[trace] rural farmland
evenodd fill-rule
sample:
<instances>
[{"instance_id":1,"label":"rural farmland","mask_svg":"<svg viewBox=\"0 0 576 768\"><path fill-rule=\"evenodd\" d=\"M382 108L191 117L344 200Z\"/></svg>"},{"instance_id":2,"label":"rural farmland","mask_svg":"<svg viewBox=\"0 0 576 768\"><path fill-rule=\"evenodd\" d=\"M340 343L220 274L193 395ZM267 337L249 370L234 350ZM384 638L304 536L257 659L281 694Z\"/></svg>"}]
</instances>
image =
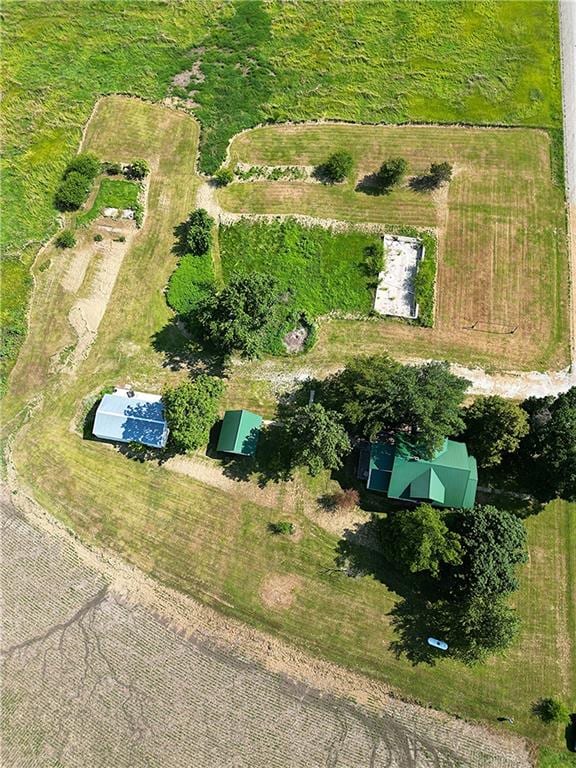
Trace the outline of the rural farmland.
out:
<instances>
[{"instance_id":1,"label":"rural farmland","mask_svg":"<svg viewBox=\"0 0 576 768\"><path fill-rule=\"evenodd\" d=\"M2 693L0 762L12 768L175 766L442 768L575 768L576 726L576 377L571 209L565 193L563 146L571 147L571 65L572 18L550 2L437 0L230 0L95 0L60 2L9 0L3 10L7 86L2 108L7 140L3 172L0 528L0 576Z\"/></svg>"}]
</instances>

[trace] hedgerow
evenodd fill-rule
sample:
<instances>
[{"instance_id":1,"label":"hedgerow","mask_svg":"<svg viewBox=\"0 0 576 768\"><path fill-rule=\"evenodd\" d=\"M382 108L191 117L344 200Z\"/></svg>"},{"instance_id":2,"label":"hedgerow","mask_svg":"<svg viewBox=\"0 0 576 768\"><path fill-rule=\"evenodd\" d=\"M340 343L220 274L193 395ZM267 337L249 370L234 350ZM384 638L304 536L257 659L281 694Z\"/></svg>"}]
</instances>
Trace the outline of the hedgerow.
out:
<instances>
[{"instance_id":1,"label":"hedgerow","mask_svg":"<svg viewBox=\"0 0 576 768\"><path fill-rule=\"evenodd\" d=\"M201 256L187 254L181 258L177 267L170 278L166 293L167 302L176 313L183 316L189 315L199 304L211 294L215 285L212 258L210 254L205 254Z\"/></svg>"}]
</instances>

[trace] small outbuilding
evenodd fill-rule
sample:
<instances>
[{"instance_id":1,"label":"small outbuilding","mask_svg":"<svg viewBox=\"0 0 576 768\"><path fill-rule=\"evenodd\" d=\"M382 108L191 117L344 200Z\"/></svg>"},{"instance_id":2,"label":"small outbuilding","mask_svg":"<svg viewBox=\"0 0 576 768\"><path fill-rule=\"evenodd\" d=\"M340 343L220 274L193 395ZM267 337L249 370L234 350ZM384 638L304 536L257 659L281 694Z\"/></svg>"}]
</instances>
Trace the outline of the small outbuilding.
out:
<instances>
[{"instance_id":1,"label":"small outbuilding","mask_svg":"<svg viewBox=\"0 0 576 768\"><path fill-rule=\"evenodd\" d=\"M93 434L100 439L123 443L136 442L150 447L161 448L166 446L169 431L165 416L164 406L160 395L142 393L131 390L118 388L113 393L104 395L96 411L93 429Z\"/></svg>"},{"instance_id":2,"label":"small outbuilding","mask_svg":"<svg viewBox=\"0 0 576 768\"><path fill-rule=\"evenodd\" d=\"M225 412L217 446L217 451L246 456L253 456L255 452L263 419L259 415L247 410L230 410Z\"/></svg>"},{"instance_id":3,"label":"small outbuilding","mask_svg":"<svg viewBox=\"0 0 576 768\"><path fill-rule=\"evenodd\" d=\"M367 489L385 493L391 498L415 503L427 502L440 506L469 509L474 506L478 481L477 465L474 457L469 455L465 444L447 439L441 448L432 459L420 458L418 449L397 436L394 444L384 443L373 443L370 447L370 457L367 480Z\"/></svg>"}]
</instances>

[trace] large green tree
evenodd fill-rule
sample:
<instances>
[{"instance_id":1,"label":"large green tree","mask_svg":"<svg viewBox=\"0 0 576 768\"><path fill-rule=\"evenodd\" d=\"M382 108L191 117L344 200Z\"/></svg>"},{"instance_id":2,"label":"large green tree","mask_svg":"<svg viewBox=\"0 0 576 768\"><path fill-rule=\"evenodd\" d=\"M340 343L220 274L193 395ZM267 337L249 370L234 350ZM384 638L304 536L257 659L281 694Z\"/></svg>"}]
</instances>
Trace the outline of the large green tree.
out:
<instances>
[{"instance_id":1,"label":"large green tree","mask_svg":"<svg viewBox=\"0 0 576 768\"><path fill-rule=\"evenodd\" d=\"M475 597L453 607L452 614L453 621L446 637L452 656L468 664L472 664L484 660L489 656L506 650L517 636L520 622L516 613L502 597L492 598Z\"/></svg>"},{"instance_id":2,"label":"large green tree","mask_svg":"<svg viewBox=\"0 0 576 768\"><path fill-rule=\"evenodd\" d=\"M522 520L509 512L490 506L478 506L471 510L464 510L454 515L452 529L459 534L462 547L462 561L460 565L451 567L449 577L450 586L453 596L471 599L475 597L490 598L508 594L517 589L516 567L527 561L526 532Z\"/></svg>"},{"instance_id":3,"label":"large green tree","mask_svg":"<svg viewBox=\"0 0 576 768\"><path fill-rule=\"evenodd\" d=\"M327 160L320 168L320 174L328 181L335 183L344 181L351 172L353 165L353 159L350 153L345 151L340 151L331 155Z\"/></svg>"},{"instance_id":4,"label":"large green tree","mask_svg":"<svg viewBox=\"0 0 576 768\"><path fill-rule=\"evenodd\" d=\"M220 379L202 374L193 381L188 381L165 391L162 398L164 402L167 422L170 430L169 439L171 444L178 450L184 452L193 450L208 442L210 430L218 418L219 402L224 390L224 384Z\"/></svg>"},{"instance_id":5,"label":"large green tree","mask_svg":"<svg viewBox=\"0 0 576 768\"><path fill-rule=\"evenodd\" d=\"M481 467L486 468L496 466L501 462L503 454L509 454L516 451L522 438L528 433L529 426L527 414L518 404L498 396L478 397L470 407L464 409L463 416L466 426L463 438Z\"/></svg>"},{"instance_id":6,"label":"large green tree","mask_svg":"<svg viewBox=\"0 0 576 768\"><path fill-rule=\"evenodd\" d=\"M277 320L277 310L283 301L278 283L274 277L258 273L234 277L226 287L219 292L214 292L199 309L196 318L206 337L214 347L224 354L229 354L236 351L248 357L256 357L264 351L266 344L266 333L273 327Z\"/></svg>"},{"instance_id":7,"label":"large green tree","mask_svg":"<svg viewBox=\"0 0 576 768\"><path fill-rule=\"evenodd\" d=\"M184 226L185 230L185 243L189 252L197 256L201 256L209 252L212 242L212 231L214 220L205 209L199 208L192 212L189 216Z\"/></svg>"},{"instance_id":8,"label":"large green tree","mask_svg":"<svg viewBox=\"0 0 576 768\"><path fill-rule=\"evenodd\" d=\"M521 444L519 452L519 460L527 481L538 498L545 500L558 496L570 501L576 501L576 386L556 398L528 399L523 405L530 418L530 431Z\"/></svg>"},{"instance_id":9,"label":"large green tree","mask_svg":"<svg viewBox=\"0 0 576 768\"><path fill-rule=\"evenodd\" d=\"M324 469L338 469L342 464L342 457L351 451L350 442L342 423L342 418L339 414L326 410L320 403L314 403L296 409L293 413L285 418L283 424L285 439L293 466L303 466L307 467L311 475L317 475Z\"/></svg>"},{"instance_id":10,"label":"large green tree","mask_svg":"<svg viewBox=\"0 0 576 768\"><path fill-rule=\"evenodd\" d=\"M427 571L435 578L439 575L441 565L446 562L457 566L461 561L461 548L458 534L450 531L445 521L444 513L428 504L422 504L414 509L395 512L390 515L385 537L385 545L388 557L398 564L413 573Z\"/></svg>"},{"instance_id":11,"label":"large green tree","mask_svg":"<svg viewBox=\"0 0 576 768\"><path fill-rule=\"evenodd\" d=\"M464 425L461 416L461 404L469 382L450 373L448 364L432 362L417 366L404 366L385 355L357 358L349 363L344 370L326 379L320 387L319 396L326 407L341 412L349 429L353 434L373 439L383 432L402 431L416 445L424 458L429 458L440 448L446 436L461 431Z\"/></svg>"},{"instance_id":12,"label":"large green tree","mask_svg":"<svg viewBox=\"0 0 576 768\"><path fill-rule=\"evenodd\" d=\"M395 157L385 160L376 174L376 183L379 189L383 191L387 190L400 183L408 168L408 162L403 158L399 157Z\"/></svg>"}]
</instances>

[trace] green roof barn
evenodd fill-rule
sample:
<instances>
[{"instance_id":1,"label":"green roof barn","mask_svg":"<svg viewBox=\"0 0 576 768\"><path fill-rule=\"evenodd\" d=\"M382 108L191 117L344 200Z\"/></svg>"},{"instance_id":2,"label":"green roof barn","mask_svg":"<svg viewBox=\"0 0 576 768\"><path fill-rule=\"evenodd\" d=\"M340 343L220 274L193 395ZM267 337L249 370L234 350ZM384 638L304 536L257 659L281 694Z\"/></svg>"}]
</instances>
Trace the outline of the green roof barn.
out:
<instances>
[{"instance_id":1,"label":"green roof barn","mask_svg":"<svg viewBox=\"0 0 576 768\"><path fill-rule=\"evenodd\" d=\"M470 509L474 505L478 480L477 467L475 458L468 455L466 444L447 440L434 458L428 460L418 457L416 450L398 437L395 444L372 443L370 450L370 459L367 482L368 489L387 493L390 498L416 502L425 501L441 506Z\"/></svg>"},{"instance_id":2,"label":"green roof barn","mask_svg":"<svg viewBox=\"0 0 576 768\"><path fill-rule=\"evenodd\" d=\"M230 410L225 413L217 446L217 451L249 456L254 455L262 423L262 417L247 410Z\"/></svg>"}]
</instances>

